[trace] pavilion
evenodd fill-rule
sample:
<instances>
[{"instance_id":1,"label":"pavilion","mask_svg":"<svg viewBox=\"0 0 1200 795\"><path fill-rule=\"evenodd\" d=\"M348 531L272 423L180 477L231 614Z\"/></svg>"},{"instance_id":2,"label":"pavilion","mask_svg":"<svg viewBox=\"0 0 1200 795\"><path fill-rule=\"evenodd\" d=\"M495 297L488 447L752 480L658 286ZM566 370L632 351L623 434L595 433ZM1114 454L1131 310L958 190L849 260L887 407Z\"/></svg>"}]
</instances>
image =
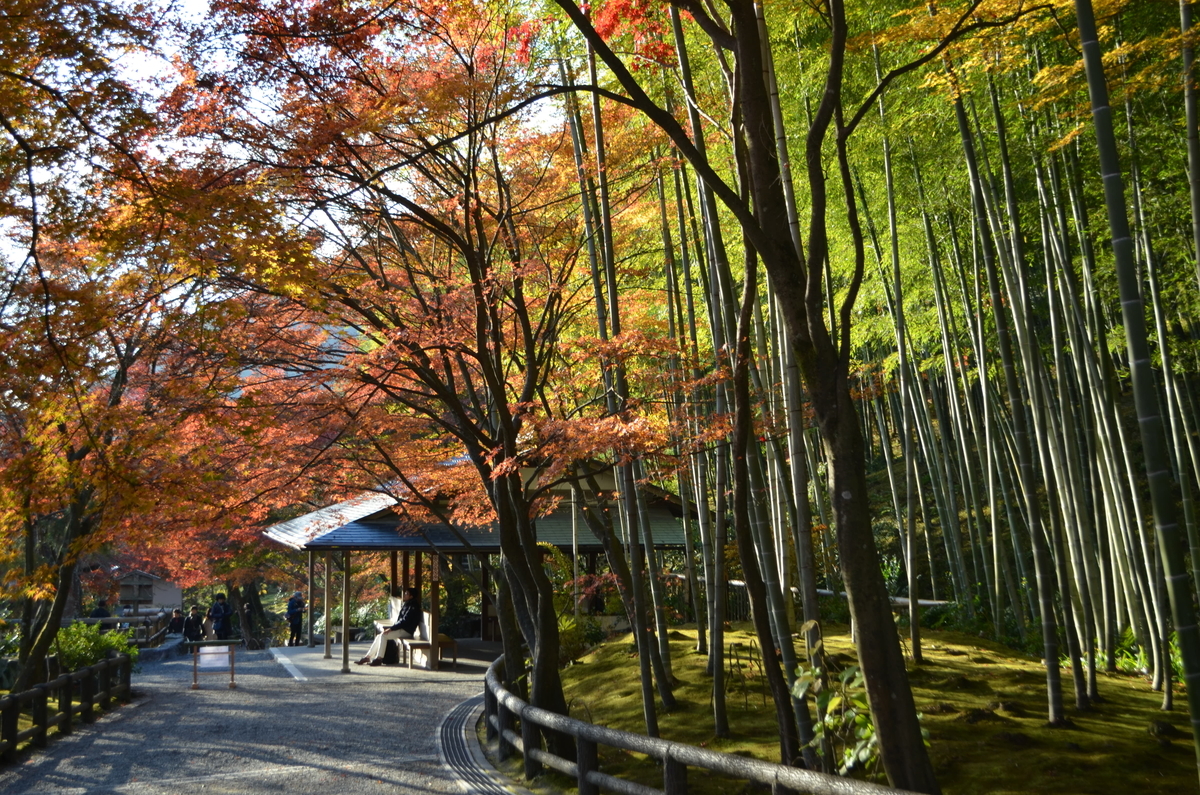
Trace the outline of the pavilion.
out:
<instances>
[{"instance_id":1,"label":"pavilion","mask_svg":"<svg viewBox=\"0 0 1200 795\"><path fill-rule=\"evenodd\" d=\"M342 604L343 627L342 671L349 674L349 573L352 552L390 552L390 592L393 597L411 585L421 591L426 575L430 584L429 621L431 637L437 637L439 561L443 560L466 565L470 559L500 554L499 534L496 525L477 527L456 526L457 534L444 523L413 524L402 519L395 509L400 500L383 490L370 491L269 527L263 532L268 538L292 549L308 552L309 584L314 582L316 555L323 554L326 574L331 571L333 554L340 552L343 559ZM601 546L568 496L550 514L536 518L535 531L539 542L549 542L574 560L586 559L589 572L594 573ZM685 544L681 505L675 495L645 484L646 509L655 549L683 549ZM497 638L496 613L489 596L487 568L481 566L483 599L480 636L491 641ZM325 658L332 658L332 633L327 625L325 636ZM313 645L313 614L308 612L308 644ZM324 603L330 605L330 581L326 575ZM437 654L433 654L432 665L437 666Z\"/></svg>"}]
</instances>

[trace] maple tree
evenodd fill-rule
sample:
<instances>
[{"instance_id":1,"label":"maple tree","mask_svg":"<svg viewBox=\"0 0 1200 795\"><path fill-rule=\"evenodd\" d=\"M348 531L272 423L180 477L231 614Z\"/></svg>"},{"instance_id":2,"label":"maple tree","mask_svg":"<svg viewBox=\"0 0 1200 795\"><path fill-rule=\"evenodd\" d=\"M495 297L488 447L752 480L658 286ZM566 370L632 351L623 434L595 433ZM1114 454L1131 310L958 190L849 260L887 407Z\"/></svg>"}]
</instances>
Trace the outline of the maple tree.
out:
<instances>
[{"instance_id":1,"label":"maple tree","mask_svg":"<svg viewBox=\"0 0 1200 795\"><path fill-rule=\"evenodd\" d=\"M547 492L565 470L552 468L532 479L527 470L631 444L644 436L635 426L566 418L571 410L552 384L565 364L558 340L563 326L582 311L576 272L580 243L568 169L569 141L561 129L540 130L520 109L533 94L527 30L498 7L399 4L382 11L348 7L333 15L309 16L319 9L282 4L223 5L205 48L236 47L233 72L209 71L198 53L193 72L174 96L180 128L239 146L229 159L267 180L288 200L292 221L314 241L311 268L252 272L235 262L224 273L227 284L271 298L279 309L278 328L291 316L323 337L309 345L268 345L262 366L282 361L292 380L305 383L341 416L325 459L347 481L378 489L399 479L415 516L434 507L421 493L452 494L450 524L496 522L502 554L499 600L509 677L515 677L524 639L534 658L531 699L540 706L563 712L554 594L535 541L535 520L557 502ZM442 463L463 452L475 473L474 489L453 482L461 470ZM598 445L598 436L615 428L621 436ZM269 115L259 111L265 97L272 103Z\"/></svg>"},{"instance_id":2,"label":"maple tree","mask_svg":"<svg viewBox=\"0 0 1200 795\"><path fill-rule=\"evenodd\" d=\"M119 500L92 481L86 470L104 467L119 480L123 459L107 455L113 444L140 331L134 325L125 336L109 325L116 316L139 309L136 302L115 300L88 259L105 257L99 240L80 240L77 233L102 210L92 189L100 187L99 171L130 166L131 151L147 122L137 98L100 54L105 48L144 42L148 32L106 3L84 3L75 8L34 2L6 4L0 66L0 110L5 228L9 243L3 263L0 311L3 356L4 534L7 561L19 573L5 581L19 584L23 605L22 657L26 662L19 683L27 685L56 630L65 605L81 541L97 527L101 505ZM150 276L150 291L159 293L164 285ZM41 558L43 549L53 549L48 561Z\"/></svg>"},{"instance_id":3,"label":"maple tree","mask_svg":"<svg viewBox=\"0 0 1200 795\"><path fill-rule=\"evenodd\" d=\"M3 10L10 22L0 43L0 103L6 246L0 281L0 336L3 463L0 472L6 586L22 606L21 686L36 680L66 608L78 560L107 544L124 545L153 536L165 548L186 550L188 536L205 537L210 548L225 547L225 554L192 554L209 576L212 562L235 555L254 534L245 523L239 539L226 510L252 478L236 484L207 474L212 465L231 465L260 450L255 433L273 414L250 415L233 397L242 384L238 345L253 344L235 331L250 315L204 275L214 262L237 258L247 269L263 264L262 242L271 237L243 184L233 178L163 156L148 98L132 85L112 57L147 50L154 36L149 17L104 3L59 4L12 3ZM276 238L270 257L289 251L289 243Z\"/></svg>"}]
</instances>

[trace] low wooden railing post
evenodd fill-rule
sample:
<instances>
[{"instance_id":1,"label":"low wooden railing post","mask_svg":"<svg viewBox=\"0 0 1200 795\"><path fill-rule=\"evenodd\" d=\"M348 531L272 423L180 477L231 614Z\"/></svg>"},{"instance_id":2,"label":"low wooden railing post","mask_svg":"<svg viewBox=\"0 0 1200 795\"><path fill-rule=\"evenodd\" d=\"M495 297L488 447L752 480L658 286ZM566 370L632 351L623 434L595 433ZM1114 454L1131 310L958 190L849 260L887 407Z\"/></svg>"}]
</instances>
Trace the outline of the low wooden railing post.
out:
<instances>
[{"instance_id":1,"label":"low wooden railing post","mask_svg":"<svg viewBox=\"0 0 1200 795\"><path fill-rule=\"evenodd\" d=\"M62 717L59 727L60 733L66 735L72 733L72 719L73 715L72 700L73 680L69 674L63 674L53 683L58 692L58 710Z\"/></svg>"},{"instance_id":2,"label":"low wooden railing post","mask_svg":"<svg viewBox=\"0 0 1200 795\"><path fill-rule=\"evenodd\" d=\"M485 712L485 734L486 740L490 742L495 739L497 732L490 718L496 714L497 698L489 686L485 686L484 698Z\"/></svg>"},{"instance_id":3,"label":"low wooden railing post","mask_svg":"<svg viewBox=\"0 0 1200 795\"><path fill-rule=\"evenodd\" d=\"M32 706L31 710L34 732L31 738L32 743L35 747L44 748L47 744L48 696L48 684L38 684L33 687Z\"/></svg>"},{"instance_id":4,"label":"low wooden railing post","mask_svg":"<svg viewBox=\"0 0 1200 795\"><path fill-rule=\"evenodd\" d=\"M664 795L684 795L688 792L687 781L687 766L669 757L664 760L663 772L664 790Z\"/></svg>"},{"instance_id":5,"label":"low wooden railing post","mask_svg":"<svg viewBox=\"0 0 1200 795\"><path fill-rule=\"evenodd\" d=\"M576 758L577 770L577 783L579 795L599 795L600 791L599 786L587 780L587 773L598 770L598 747L596 743L581 737L577 739Z\"/></svg>"},{"instance_id":6,"label":"low wooden railing post","mask_svg":"<svg viewBox=\"0 0 1200 795\"><path fill-rule=\"evenodd\" d=\"M98 694L100 708L106 710L111 709L112 705L112 685L111 664L111 660L105 660L97 664L99 676L99 690Z\"/></svg>"},{"instance_id":7,"label":"low wooden railing post","mask_svg":"<svg viewBox=\"0 0 1200 795\"><path fill-rule=\"evenodd\" d=\"M11 762L15 759L17 746L17 738L19 723L19 703L17 699L10 696L5 696L0 699L0 738L6 745L3 755L3 761Z\"/></svg>"},{"instance_id":8,"label":"low wooden railing post","mask_svg":"<svg viewBox=\"0 0 1200 795\"><path fill-rule=\"evenodd\" d=\"M531 780L538 776L542 771L541 763L536 760L531 752L535 749L541 750L541 734L536 723L522 715L521 720L521 736L523 744L523 767L526 780Z\"/></svg>"},{"instance_id":9,"label":"low wooden railing post","mask_svg":"<svg viewBox=\"0 0 1200 795\"><path fill-rule=\"evenodd\" d=\"M119 668L120 695L123 702L128 702L131 698L131 685L132 663L130 655L126 654L122 654L118 656Z\"/></svg>"},{"instance_id":10,"label":"low wooden railing post","mask_svg":"<svg viewBox=\"0 0 1200 795\"><path fill-rule=\"evenodd\" d=\"M95 721L94 709L96 686L96 673L93 666L83 669L80 681L80 714L84 723L91 724Z\"/></svg>"},{"instance_id":11,"label":"low wooden railing post","mask_svg":"<svg viewBox=\"0 0 1200 795\"><path fill-rule=\"evenodd\" d=\"M508 731L511 731L513 727L513 714L502 701L498 700L497 709L499 743L498 754L498 758L502 761L509 759L512 755L514 750L511 744L504 734Z\"/></svg>"}]
</instances>

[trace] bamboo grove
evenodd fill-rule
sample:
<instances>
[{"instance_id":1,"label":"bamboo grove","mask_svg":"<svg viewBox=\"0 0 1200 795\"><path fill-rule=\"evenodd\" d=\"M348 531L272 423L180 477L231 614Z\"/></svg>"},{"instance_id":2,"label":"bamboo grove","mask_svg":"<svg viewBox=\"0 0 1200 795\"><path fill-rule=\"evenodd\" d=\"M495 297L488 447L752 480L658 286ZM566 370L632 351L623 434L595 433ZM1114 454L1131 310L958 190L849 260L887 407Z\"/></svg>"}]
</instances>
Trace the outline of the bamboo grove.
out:
<instances>
[{"instance_id":1,"label":"bamboo grove","mask_svg":"<svg viewBox=\"0 0 1200 795\"><path fill-rule=\"evenodd\" d=\"M494 568L510 680L530 649L533 703L563 712L557 620L535 528L562 483L605 550L637 639L646 733L657 734L657 710L674 705L663 568L678 565L693 584L690 610L713 679L713 731L728 735L722 678L727 579L744 580L765 658L784 762L830 771L837 765L813 731L825 703L796 682L801 662L821 670L819 590L846 592L883 766L892 785L936 793L888 596L911 596L902 626L911 665L921 663L919 598L949 602L945 620L1043 657L1047 722L1057 726L1104 695L1101 680L1133 638L1170 710L1177 673L1200 675L1195 599L1200 575L1200 345L1200 155L1190 3L1048 0L600 3L220 1L207 19L157 31L174 46L167 88L146 97L159 142L128 154L151 206L173 218L171 260L212 310L180 350L203 350L229 324L209 392L226 431L248 412L240 443L267 438L304 475L255 491L257 501L279 505L359 487L397 489L412 512L457 525L495 521L503 554ZM659 558L644 505L651 487L679 495L690 545L680 561ZM4 124L7 174L40 173L22 124ZM28 262L71 226L34 233L14 210L10 224ZM30 208L43 194L35 179L7 181L10 206ZM280 468L258 452L223 479ZM1186 687L1193 723L1200 717L1200 687ZM37 104L11 96L5 118ZM4 272L12 286L32 278L17 266ZM10 499L4 517L33 518ZM153 185L170 171L174 193Z\"/></svg>"}]
</instances>

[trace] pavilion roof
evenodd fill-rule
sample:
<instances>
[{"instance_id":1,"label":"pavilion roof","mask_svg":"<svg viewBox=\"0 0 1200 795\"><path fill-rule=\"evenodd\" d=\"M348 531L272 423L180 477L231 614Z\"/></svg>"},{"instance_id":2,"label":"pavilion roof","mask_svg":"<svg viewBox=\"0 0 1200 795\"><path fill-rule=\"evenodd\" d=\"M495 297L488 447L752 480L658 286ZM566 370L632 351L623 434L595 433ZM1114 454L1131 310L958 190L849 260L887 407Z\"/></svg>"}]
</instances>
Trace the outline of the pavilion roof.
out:
<instances>
[{"instance_id":1,"label":"pavilion roof","mask_svg":"<svg viewBox=\"0 0 1200 795\"><path fill-rule=\"evenodd\" d=\"M297 549L305 549L310 542L344 526L384 511L397 503L396 498L386 493L367 491L347 500L327 506L295 518L270 526L265 532L268 538Z\"/></svg>"},{"instance_id":2,"label":"pavilion roof","mask_svg":"<svg viewBox=\"0 0 1200 795\"><path fill-rule=\"evenodd\" d=\"M457 527L466 544L444 523L413 524L405 521L390 509L397 501L384 493L369 492L354 498L269 527L263 532L268 538L297 550L370 550L377 551L438 549L441 553L486 552L499 552L499 536L497 526ZM684 547L683 527L668 503L652 498L648 507L648 516L655 548ZM564 501L552 512L535 520L537 539L567 550L572 548L572 515L570 502ZM582 516L576 522L579 548L585 550L599 549L599 545Z\"/></svg>"}]
</instances>

